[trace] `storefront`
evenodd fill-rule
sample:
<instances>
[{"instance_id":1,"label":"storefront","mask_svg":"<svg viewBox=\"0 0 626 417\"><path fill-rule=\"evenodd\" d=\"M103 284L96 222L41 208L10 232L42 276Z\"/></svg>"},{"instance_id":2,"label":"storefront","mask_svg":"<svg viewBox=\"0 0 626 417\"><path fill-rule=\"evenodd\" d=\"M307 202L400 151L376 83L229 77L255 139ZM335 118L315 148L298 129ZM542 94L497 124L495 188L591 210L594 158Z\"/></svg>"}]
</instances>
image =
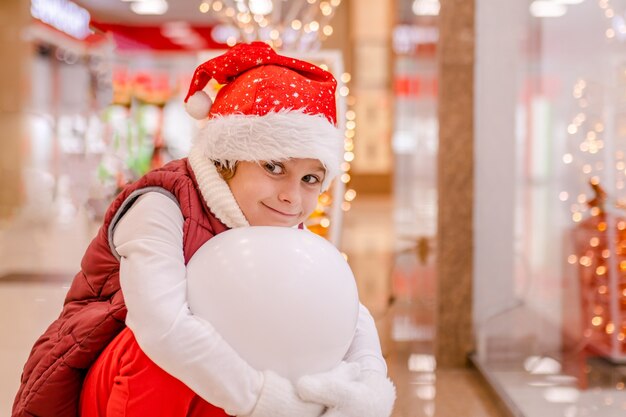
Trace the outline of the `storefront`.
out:
<instances>
[{"instance_id":1,"label":"storefront","mask_svg":"<svg viewBox=\"0 0 626 417\"><path fill-rule=\"evenodd\" d=\"M626 77L624 1L541 1L523 1L500 3L478 1L476 7L475 162L474 316L476 349L473 360L516 415L614 416L623 414L626 403L623 368L625 344L623 251L624 141L624 112Z\"/></svg>"}]
</instances>

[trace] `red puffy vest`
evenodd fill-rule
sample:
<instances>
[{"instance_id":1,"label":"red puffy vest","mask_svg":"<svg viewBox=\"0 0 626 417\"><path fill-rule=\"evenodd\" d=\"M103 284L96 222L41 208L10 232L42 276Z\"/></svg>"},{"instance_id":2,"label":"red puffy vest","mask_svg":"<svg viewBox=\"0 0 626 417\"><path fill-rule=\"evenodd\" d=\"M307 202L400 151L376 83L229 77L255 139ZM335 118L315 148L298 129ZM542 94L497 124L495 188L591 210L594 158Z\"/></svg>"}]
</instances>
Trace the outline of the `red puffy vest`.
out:
<instances>
[{"instance_id":1,"label":"red puffy vest","mask_svg":"<svg viewBox=\"0 0 626 417\"><path fill-rule=\"evenodd\" d=\"M124 213L141 194L152 190L171 194L177 200L184 218L183 239L185 263L189 260L198 248L210 238L228 229L209 210L198 188L196 180L186 158L172 162L157 170L152 171L123 190L108 209L102 226L86 251L81 263L81 270L74 278L65 300L63 309L60 315L36 342L24 367L20 387L13 405L12 417L78 417L78 405L83 379L88 369L107 345L125 326L126 309L119 282L119 261L112 252L110 240L114 226Z\"/></svg>"}]
</instances>

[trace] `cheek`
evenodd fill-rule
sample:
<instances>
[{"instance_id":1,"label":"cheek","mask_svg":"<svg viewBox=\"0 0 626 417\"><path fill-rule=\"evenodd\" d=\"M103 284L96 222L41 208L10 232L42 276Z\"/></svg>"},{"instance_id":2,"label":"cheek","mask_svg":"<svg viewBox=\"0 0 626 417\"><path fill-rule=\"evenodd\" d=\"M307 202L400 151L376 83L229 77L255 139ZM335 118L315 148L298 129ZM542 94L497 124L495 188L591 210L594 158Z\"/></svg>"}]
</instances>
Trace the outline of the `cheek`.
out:
<instances>
[{"instance_id":1,"label":"cheek","mask_svg":"<svg viewBox=\"0 0 626 417\"><path fill-rule=\"evenodd\" d=\"M237 203L244 213L245 216L246 212L251 208L251 203L254 199L254 191L253 187L250 187L248 183L241 181L237 179L233 179L230 183L230 188L233 195Z\"/></svg>"},{"instance_id":2,"label":"cheek","mask_svg":"<svg viewBox=\"0 0 626 417\"><path fill-rule=\"evenodd\" d=\"M313 212L317 205L319 194L319 189L314 191L306 192L302 197L302 204L303 210L307 216L307 217Z\"/></svg>"},{"instance_id":3,"label":"cheek","mask_svg":"<svg viewBox=\"0 0 626 417\"><path fill-rule=\"evenodd\" d=\"M253 181L243 184L233 193L237 202L247 218L254 216L256 211L259 210L259 202L262 201L272 195L271 190L266 181L260 180Z\"/></svg>"}]
</instances>

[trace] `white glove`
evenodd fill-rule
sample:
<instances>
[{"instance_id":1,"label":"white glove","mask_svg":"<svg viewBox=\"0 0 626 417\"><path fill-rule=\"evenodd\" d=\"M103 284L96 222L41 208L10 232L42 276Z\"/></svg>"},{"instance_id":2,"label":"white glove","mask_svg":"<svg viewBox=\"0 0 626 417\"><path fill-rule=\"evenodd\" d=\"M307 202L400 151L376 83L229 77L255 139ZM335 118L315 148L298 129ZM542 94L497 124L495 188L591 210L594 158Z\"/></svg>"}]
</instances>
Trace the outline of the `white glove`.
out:
<instances>
[{"instance_id":1,"label":"white glove","mask_svg":"<svg viewBox=\"0 0 626 417\"><path fill-rule=\"evenodd\" d=\"M298 395L292 383L287 379L282 377L271 371L263 371L264 383L258 400L254 408L250 414L240 417L320 417L324 410L324 406L320 404L302 400Z\"/></svg>"},{"instance_id":2,"label":"white glove","mask_svg":"<svg viewBox=\"0 0 626 417\"><path fill-rule=\"evenodd\" d=\"M361 371L359 364L343 362L329 372L305 376L298 381L297 388L301 398L308 401L323 404L329 408L321 417L390 417L396 397L395 387L391 381L381 373L374 371Z\"/></svg>"}]
</instances>

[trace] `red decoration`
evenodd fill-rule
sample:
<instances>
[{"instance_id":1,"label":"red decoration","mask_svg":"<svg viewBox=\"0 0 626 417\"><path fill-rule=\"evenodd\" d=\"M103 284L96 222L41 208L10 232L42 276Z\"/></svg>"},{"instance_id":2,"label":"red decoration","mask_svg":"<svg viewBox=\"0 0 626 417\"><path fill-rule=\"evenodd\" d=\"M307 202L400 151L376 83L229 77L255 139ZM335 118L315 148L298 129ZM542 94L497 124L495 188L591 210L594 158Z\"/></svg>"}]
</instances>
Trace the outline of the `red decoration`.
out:
<instances>
[{"instance_id":1,"label":"red decoration","mask_svg":"<svg viewBox=\"0 0 626 417\"><path fill-rule=\"evenodd\" d=\"M591 183L595 196L589 203L592 216L581 222L574 230L574 242L576 253L576 260L579 264L579 271L583 332L583 336L587 339L589 348L609 358L621 361L626 360L626 219L620 216L608 215L605 211L606 193L596 181Z\"/></svg>"},{"instance_id":2,"label":"red decoration","mask_svg":"<svg viewBox=\"0 0 626 417\"><path fill-rule=\"evenodd\" d=\"M213 28L212 26L189 26L189 30L191 30L201 39L201 43L196 45L184 44L176 43L172 38L165 36L161 26L132 26L99 22L92 20L90 26L97 30L108 33L113 37L118 49L123 50L143 50L170 51L216 49L225 49L229 46L214 41L211 35Z\"/></svg>"}]
</instances>

